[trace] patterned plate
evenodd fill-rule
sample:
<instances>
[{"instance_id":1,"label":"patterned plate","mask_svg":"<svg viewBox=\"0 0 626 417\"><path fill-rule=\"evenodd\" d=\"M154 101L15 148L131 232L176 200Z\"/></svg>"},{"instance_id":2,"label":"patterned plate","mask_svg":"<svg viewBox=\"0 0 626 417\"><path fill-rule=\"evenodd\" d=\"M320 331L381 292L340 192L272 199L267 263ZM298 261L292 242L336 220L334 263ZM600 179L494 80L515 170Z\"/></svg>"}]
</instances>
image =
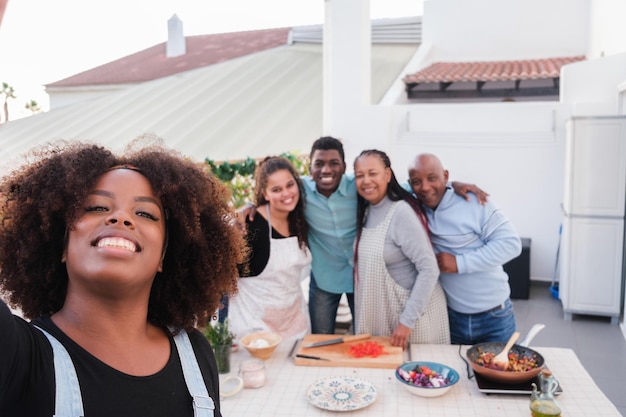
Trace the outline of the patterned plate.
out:
<instances>
[{"instance_id":1,"label":"patterned plate","mask_svg":"<svg viewBox=\"0 0 626 417\"><path fill-rule=\"evenodd\" d=\"M336 411L348 411L360 409L368 406L376 400L377 394L376 388L368 381L353 377L333 377L319 380L307 388L307 399L314 405L325 410Z\"/></svg>"}]
</instances>

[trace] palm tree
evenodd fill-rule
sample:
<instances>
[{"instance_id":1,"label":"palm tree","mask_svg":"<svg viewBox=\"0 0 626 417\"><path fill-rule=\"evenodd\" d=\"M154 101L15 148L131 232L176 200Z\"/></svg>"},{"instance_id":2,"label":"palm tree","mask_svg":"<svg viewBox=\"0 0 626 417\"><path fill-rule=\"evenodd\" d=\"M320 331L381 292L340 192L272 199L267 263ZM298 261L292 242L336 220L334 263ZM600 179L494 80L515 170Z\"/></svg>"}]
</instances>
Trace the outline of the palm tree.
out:
<instances>
[{"instance_id":1,"label":"palm tree","mask_svg":"<svg viewBox=\"0 0 626 417\"><path fill-rule=\"evenodd\" d=\"M13 87L8 85L7 83L3 82L2 85L2 89L0 93L4 95L4 102L3 106L4 114L4 120L6 123L9 119L8 103L8 99L12 98L15 99L16 97L14 93L14 88Z\"/></svg>"},{"instance_id":2,"label":"palm tree","mask_svg":"<svg viewBox=\"0 0 626 417\"><path fill-rule=\"evenodd\" d=\"M38 113L41 112L41 108L40 107L36 101L31 99L30 102L28 102L26 103L25 108L30 111L33 115Z\"/></svg>"}]
</instances>

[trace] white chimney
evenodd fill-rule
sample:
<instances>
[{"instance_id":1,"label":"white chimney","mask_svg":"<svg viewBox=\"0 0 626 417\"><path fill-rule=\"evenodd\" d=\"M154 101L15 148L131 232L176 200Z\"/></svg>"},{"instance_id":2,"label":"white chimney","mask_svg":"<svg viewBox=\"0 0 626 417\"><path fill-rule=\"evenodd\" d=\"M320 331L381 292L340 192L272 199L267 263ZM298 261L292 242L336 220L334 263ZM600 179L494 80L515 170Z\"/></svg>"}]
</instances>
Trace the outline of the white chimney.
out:
<instances>
[{"instance_id":1,"label":"white chimney","mask_svg":"<svg viewBox=\"0 0 626 417\"><path fill-rule=\"evenodd\" d=\"M171 58L183 55L186 53L186 41L183 32L183 24L181 20L180 20L175 13L168 21L168 38L166 46L166 54L167 58Z\"/></svg>"}]
</instances>

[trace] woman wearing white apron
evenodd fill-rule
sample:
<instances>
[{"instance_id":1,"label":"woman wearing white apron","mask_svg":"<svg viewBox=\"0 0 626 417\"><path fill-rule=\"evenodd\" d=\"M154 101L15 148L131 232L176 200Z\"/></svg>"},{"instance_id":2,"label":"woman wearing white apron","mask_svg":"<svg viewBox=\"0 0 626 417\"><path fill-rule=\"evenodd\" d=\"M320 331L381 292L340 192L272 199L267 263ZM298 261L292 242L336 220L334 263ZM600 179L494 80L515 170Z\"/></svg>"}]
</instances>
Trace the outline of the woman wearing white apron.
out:
<instances>
[{"instance_id":1,"label":"woman wearing white apron","mask_svg":"<svg viewBox=\"0 0 626 417\"><path fill-rule=\"evenodd\" d=\"M416 199L399 185L391 169L389 159L385 153L377 150L366 150L356 160L354 166L357 189L359 194L357 221L358 228L355 252L356 262L355 289L356 333L368 333L380 336L391 336L391 345L406 347L408 343L450 343L450 338L445 295L438 281L439 271L434 253L428 237L425 217L417 214L422 212Z\"/></svg>"},{"instance_id":2,"label":"woman wearing white apron","mask_svg":"<svg viewBox=\"0 0 626 417\"><path fill-rule=\"evenodd\" d=\"M294 340L310 332L310 321L301 283L310 273L311 256L307 246L307 230L304 218L301 182L293 166L287 159L280 157L268 157L257 167L255 193L257 214L252 221L247 219L247 236L250 253L247 269L239 280L237 294L229 301L228 316L231 329L238 338L252 331L271 331L280 334L284 341Z\"/></svg>"}]
</instances>

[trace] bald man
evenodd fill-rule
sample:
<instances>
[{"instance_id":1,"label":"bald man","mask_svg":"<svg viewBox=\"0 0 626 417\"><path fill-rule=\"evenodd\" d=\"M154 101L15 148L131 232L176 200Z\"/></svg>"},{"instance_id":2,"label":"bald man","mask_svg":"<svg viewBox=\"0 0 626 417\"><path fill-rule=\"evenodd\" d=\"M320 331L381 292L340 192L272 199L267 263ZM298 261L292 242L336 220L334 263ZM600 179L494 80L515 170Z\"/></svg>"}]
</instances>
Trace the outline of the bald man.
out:
<instances>
[{"instance_id":1,"label":"bald man","mask_svg":"<svg viewBox=\"0 0 626 417\"><path fill-rule=\"evenodd\" d=\"M473 195L469 193L469 204L464 198L457 195L447 186L448 174L437 156L430 154L419 154L409 168L409 183L414 193L424 206L427 216L433 244L441 273L440 281L447 298L452 344L472 344L491 341L507 341L516 328L507 275L502 265L518 256L522 249L521 241L513 225L495 205L491 199L484 204L480 204Z\"/></svg>"}]
</instances>

